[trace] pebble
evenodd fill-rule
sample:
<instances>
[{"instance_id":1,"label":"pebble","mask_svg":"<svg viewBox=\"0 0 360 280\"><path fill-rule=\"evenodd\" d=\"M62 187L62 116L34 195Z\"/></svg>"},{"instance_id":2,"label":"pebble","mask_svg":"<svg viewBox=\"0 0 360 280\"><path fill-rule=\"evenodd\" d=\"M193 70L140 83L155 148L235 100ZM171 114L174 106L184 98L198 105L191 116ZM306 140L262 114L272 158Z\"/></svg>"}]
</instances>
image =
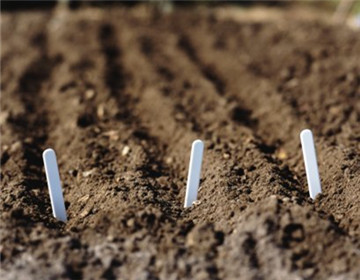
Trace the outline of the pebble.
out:
<instances>
[{"instance_id":1,"label":"pebble","mask_svg":"<svg viewBox=\"0 0 360 280\"><path fill-rule=\"evenodd\" d=\"M95 90L93 89L90 89L86 90L85 94L85 98L89 100L93 98L94 98L95 94Z\"/></svg>"},{"instance_id":2,"label":"pebble","mask_svg":"<svg viewBox=\"0 0 360 280\"><path fill-rule=\"evenodd\" d=\"M92 205L91 207L87 207L79 214L80 218L83 218L87 216L91 213L92 209Z\"/></svg>"},{"instance_id":3,"label":"pebble","mask_svg":"<svg viewBox=\"0 0 360 280\"><path fill-rule=\"evenodd\" d=\"M83 177L87 177L93 174L96 170L94 169L90 169L92 170L82 172Z\"/></svg>"},{"instance_id":4,"label":"pebble","mask_svg":"<svg viewBox=\"0 0 360 280\"><path fill-rule=\"evenodd\" d=\"M201 201L199 200L197 200L193 202L193 205L196 206L201 204Z\"/></svg>"},{"instance_id":5,"label":"pebble","mask_svg":"<svg viewBox=\"0 0 360 280\"><path fill-rule=\"evenodd\" d=\"M122 156L127 156L125 155L129 154L130 150L130 147L128 146L124 146L124 148L122 150Z\"/></svg>"},{"instance_id":6,"label":"pebble","mask_svg":"<svg viewBox=\"0 0 360 280\"><path fill-rule=\"evenodd\" d=\"M185 115L182 113L178 113L175 115L175 119L179 121L185 120Z\"/></svg>"},{"instance_id":7,"label":"pebble","mask_svg":"<svg viewBox=\"0 0 360 280\"><path fill-rule=\"evenodd\" d=\"M230 158L230 154L226 153L224 153L223 156L224 159L229 159Z\"/></svg>"},{"instance_id":8,"label":"pebble","mask_svg":"<svg viewBox=\"0 0 360 280\"><path fill-rule=\"evenodd\" d=\"M115 238L113 235L109 235L106 237L107 241L112 242L116 239Z\"/></svg>"},{"instance_id":9,"label":"pebble","mask_svg":"<svg viewBox=\"0 0 360 280\"><path fill-rule=\"evenodd\" d=\"M156 179L158 183L162 186L166 186L169 182L169 180L167 176L162 176Z\"/></svg>"},{"instance_id":10,"label":"pebble","mask_svg":"<svg viewBox=\"0 0 360 280\"><path fill-rule=\"evenodd\" d=\"M332 106L331 108L330 106L329 112L330 114L337 115L341 113L342 109L340 106Z\"/></svg>"},{"instance_id":11,"label":"pebble","mask_svg":"<svg viewBox=\"0 0 360 280\"><path fill-rule=\"evenodd\" d=\"M186 245L187 247L191 247L195 245L196 244L196 240L195 242L193 234L190 233L190 235L189 233L186 239Z\"/></svg>"},{"instance_id":12,"label":"pebble","mask_svg":"<svg viewBox=\"0 0 360 280\"><path fill-rule=\"evenodd\" d=\"M118 131L114 130L111 130L104 133L104 135L108 137L109 137L109 139L113 141L117 141L119 138Z\"/></svg>"},{"instance_id":13,"label":"pebble","mask_svg":"<svg viewBox=\"0 0 360 280\"><path fill-rule=\"evenodd\" d=\"M86 203L90 197L90 196L91 195L87 194L85 195L78 200L79 204L81 202Z\"/></svg>"},{"instance_id":14,"label":"pebble","mask_svg":"<svg viewBox=\"0 0 360 280\"><path fill-rule=\"evenodd\" d=\"M287 158L288 157L287 153L283 150L281 149L278 153L277 157L282 160Z\"/></svg>"},{"instance_id":15,"label":"pebble","mask_svg":"<svg viewBox=\"0 0 360 280\"><path fill-rule=\"evenodd\" d=\"M343 214L336 214L335 217L337 220L341 220L344 216Z\"/></svg>"},{"instance_id":16,"label":"pebble","mask_svg":"<svg viewBox=\"0 0 360 280\"><path fill-rule=\"evenodd\" d=\"M132 228L135 224L135 220L132 218L130 219L126 222L126 223L128 227Z\"/></svg>"},{"instance_id":17,"label":"pebble","mask_svg":"<svg viewBox=\"0 0 360 280\"><path fill-rule=\"evenodd\" d=\"M22 147L22 143L19 141L18 141L13 144L11 146L9 151L12 153L13 153L21 149Z\"/></svg>"},{"instance_id":18,"label":"pebble","mask_svg":"<svg viewBox=\"0 0 360 280\"><path fill-rule=\"evenodd\" d=\"M105 109L104 104L100 104L97 108L97 116L101 119L104 117L105 113Z\"/></svg>"}]
</instances>

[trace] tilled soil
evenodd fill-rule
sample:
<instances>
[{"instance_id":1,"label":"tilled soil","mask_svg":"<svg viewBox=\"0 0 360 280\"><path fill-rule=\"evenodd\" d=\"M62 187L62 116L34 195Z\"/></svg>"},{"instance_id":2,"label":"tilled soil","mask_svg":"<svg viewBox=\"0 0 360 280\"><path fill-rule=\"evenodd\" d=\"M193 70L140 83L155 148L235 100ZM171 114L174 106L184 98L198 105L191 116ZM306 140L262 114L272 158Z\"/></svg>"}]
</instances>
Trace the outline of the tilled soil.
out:
<instances>
[{"instance_id":1,"label":"tilled soil","mask_svg":"<svg viewBox=\"0 0 360 280\"><path fill-rule=\"evenodd\" d=\"M300 19L249 21L218 16L217 9L194 9L163 13L145 6L133 8L87 8L72 11L58 8L46 11L2 13L1 128L1 174L2 178L1 237L2 279L350 279L360 279L360 209L359 205L360 167L360 32L320 21ZM65 224L55 220L52 215L41 155L43 150L51 146L57 153L69 221ZM323 191L314 202L309 198L298 133L305 127L314 132ZM191 144L196 139L205 140L205 148L201 185L197 203L189 209L183 208L187 171Z\"/></svg>"}]
</instances>

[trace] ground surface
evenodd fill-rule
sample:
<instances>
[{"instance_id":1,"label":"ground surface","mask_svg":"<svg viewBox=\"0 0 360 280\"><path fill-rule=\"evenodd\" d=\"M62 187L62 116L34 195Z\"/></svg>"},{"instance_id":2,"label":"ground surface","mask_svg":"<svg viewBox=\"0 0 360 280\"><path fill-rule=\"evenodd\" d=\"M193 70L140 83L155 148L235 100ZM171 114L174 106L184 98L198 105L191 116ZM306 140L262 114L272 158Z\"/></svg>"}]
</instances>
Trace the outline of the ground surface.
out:
<instances>
[{"instance_id":1,"label":"ground surface","mask_svg":"<svg viewBox=\"0 0 360 280\"><path fill-rule=\"evenodd\" d=\"M1 88L1 177L1 275L2 279L100 279L335 279L360 279L360 155L360 35L357 31L312 20L289 19L283 21L265 20L261 21L237 20L215 10L180 11L170 14L162 14L146 7L138 7L132 10L112 8L108 10L88 9L73 11L62 10L2 13ZM66 225L52 218L41 153L47 147L53 147L57 153L69 220ZM323 189L323 194L314 202L309 199L298 134L305 128L312 128L315 138ZM197 138L204 139L206 147L198 203L189 209L182 209L191 142Z\"/></svg>"}]
</instances>

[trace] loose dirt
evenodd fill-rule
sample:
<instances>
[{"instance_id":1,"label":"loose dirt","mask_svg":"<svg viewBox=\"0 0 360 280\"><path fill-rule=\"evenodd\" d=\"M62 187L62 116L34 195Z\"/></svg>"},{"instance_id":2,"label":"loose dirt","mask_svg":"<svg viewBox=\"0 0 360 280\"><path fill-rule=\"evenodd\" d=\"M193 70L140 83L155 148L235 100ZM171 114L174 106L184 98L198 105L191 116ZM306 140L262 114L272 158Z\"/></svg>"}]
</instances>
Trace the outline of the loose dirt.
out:
<instances>
[{"instance_id":1,"label":"loose dirt","mask_svg":"<svg viewBox=\"0 0 360 280\"><path fill-rule=\"evenodd\" d=\"M176 10L172 13L162 13L146 6L131 8L86 8L75 10L60 10L2 12L1 77L1 191L1 279L330 279L360 279L360 155L360 33L343 26L335 26L321 20L289 18L286 12L279 13L287 20L248 20L226 17L223 10L207 9ZM52 217L41 153L51 146L57 153L69 221L65 225ZM298 133L305 127L314 132L323 191L314 202L309 198ZM183 204L191 142L196 139L205 140L204 162L198 203L185 210Z\"/></svg>"}]
</instances>

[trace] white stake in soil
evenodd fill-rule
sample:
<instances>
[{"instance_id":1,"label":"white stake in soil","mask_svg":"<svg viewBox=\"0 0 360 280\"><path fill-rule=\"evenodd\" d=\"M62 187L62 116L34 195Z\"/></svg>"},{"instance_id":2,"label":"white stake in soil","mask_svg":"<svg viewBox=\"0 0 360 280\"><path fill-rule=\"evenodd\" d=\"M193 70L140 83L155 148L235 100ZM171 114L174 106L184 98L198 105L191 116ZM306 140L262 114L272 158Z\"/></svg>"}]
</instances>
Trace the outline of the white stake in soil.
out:
<instances>
[{"instance_id":1,"label":"white stake in soil","mask_svg":"<svg viewBox=\"0 0 360 280\"><path fill-rule=\"evenodd\" d=\"M203 142L200 140L195 140L192 144L192 148L191 152L189 168L185 200L184 207L186 208L192 206L193 202L197 200L197 195L199 186L202 162L204 146Z\"/></svg>"},{"instance_id":2,"label":"white stake in soil","mask_svg":"<svg viewBox=\"0 0 360 280\"><path fill-rule=\"evenodd\" d=\"M58 167L55 153L53 149L46 149L43 153L43 158L48 186L51 202L53 212L53 216L57 219L61 221L66 222L67 218L65 206L61 186Z\"/></svg>"},{"instance_id":3,"label":"white stake in soil","mask_svg":"<svg viewBox=\"0 0 360 280\"><path fill-rule=\"evenodd\" d=\"M316 195L322 192L321 187L320 179L318 169L315 147L312 132L308 129L306 129L301 132L300 136L305 166L310 196L313 199L315 199Z\"/></svg>"}]
</instances>

